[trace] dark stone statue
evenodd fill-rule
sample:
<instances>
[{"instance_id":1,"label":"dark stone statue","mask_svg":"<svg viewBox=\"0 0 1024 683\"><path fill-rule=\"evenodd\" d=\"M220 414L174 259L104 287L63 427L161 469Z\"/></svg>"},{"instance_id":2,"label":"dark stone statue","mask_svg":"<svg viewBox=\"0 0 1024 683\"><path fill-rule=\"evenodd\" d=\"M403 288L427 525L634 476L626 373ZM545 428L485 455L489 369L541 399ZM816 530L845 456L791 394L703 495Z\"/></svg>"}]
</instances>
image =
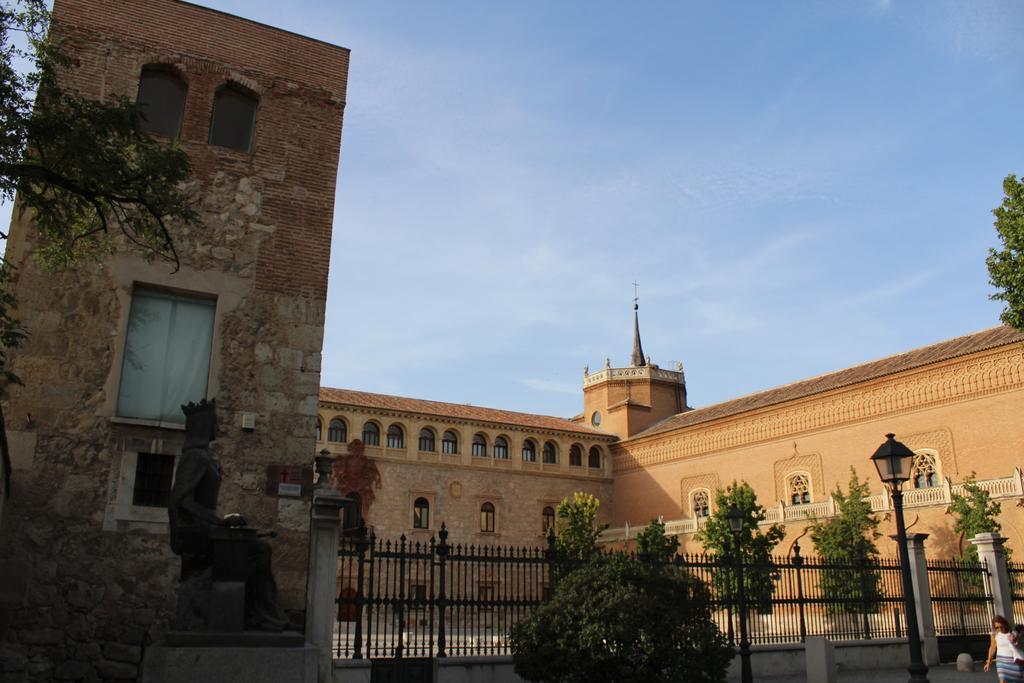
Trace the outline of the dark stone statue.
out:
<instances>
[{"instance_id":1,"label":"dark stone statue","mask_svg":"<svg viewBox=\"0 0 1024 683\"><path fill-rule=\"evenodd\" d=\"M216 439L217 427L215 400L181 406L186 417L185 442L176 469L169 505L170 539L172 550L182 558L176 628L187 631L235 631L248 630L281 631L290 624L277 603L277 592L271 568L271 549L238 513L219 517L216 511L221 478L221 467L209 452L209 443Z\"/></svg>"}]
</instances>

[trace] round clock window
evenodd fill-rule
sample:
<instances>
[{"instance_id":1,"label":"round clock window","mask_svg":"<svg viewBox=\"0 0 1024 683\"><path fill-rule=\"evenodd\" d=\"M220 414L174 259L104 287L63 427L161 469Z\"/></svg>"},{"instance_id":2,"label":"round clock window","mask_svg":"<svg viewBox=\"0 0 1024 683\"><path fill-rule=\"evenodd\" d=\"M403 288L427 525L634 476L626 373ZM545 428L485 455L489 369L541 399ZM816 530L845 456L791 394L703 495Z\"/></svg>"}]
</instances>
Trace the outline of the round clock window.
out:
<instances>
[{"instance_id":1,"label":"round clock window","mask_svg":"<svg viewBox=\"0 0 1024 683\"><path fill-rule=\"evenodd\" d=\"M591 422L594 427L598 427L601 423L601 419L602 419L600 411L594 411L591 417Z\"/></svg>"}]
</instances>

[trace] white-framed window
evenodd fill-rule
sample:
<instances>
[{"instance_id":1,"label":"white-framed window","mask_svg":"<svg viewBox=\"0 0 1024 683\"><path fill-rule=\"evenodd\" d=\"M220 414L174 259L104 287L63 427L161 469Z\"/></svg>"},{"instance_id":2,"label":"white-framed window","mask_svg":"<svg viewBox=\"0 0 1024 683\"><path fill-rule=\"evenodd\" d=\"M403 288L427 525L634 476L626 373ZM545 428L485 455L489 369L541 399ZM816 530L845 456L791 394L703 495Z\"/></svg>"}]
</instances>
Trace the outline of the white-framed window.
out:
<instances>
[{"instance_id":1,"label":"white-framed window","mask_svg":"<svg viewBox=\"0 0 1024 683\"><path fill-rule=\"evenodd\" d=\"M117 402L117 417L183 424L185 419L180 406L206 398L208 385L216 303L212 298L190 296L137 286L132 295Z\"/></svg>"},{"instance_id":2,"label":"white-framed window","mask_svg":"<svg viewBox=\"0 0 1024 683\"><path fill-rule=\"evenodd\" d=\"M801 505L811 503L811 493L809 476L805 473L797 473L789 476L787 481L788 487L789 500L791 505Z\"/></svg>"}]
</instances>

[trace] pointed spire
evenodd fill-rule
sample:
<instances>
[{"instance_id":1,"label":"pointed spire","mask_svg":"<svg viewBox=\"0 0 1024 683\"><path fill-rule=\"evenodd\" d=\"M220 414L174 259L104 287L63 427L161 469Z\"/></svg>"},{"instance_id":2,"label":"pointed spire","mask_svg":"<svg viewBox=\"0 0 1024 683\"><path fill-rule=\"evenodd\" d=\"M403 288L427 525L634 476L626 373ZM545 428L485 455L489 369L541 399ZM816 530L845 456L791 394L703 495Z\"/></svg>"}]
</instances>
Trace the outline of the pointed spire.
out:
<instances>
[{"instance_id":1,"label":"pointed spire","mask_svg":"<svg viewBox=\"0 0 1024 683\"><path fill-rule=\"evenodd\" d=\"M632 356L632 367L643 367L647 365L643 351L642 346L639 329L638 316L638 303L634 302L634 340Z\"/></svg>"}]
</instances>

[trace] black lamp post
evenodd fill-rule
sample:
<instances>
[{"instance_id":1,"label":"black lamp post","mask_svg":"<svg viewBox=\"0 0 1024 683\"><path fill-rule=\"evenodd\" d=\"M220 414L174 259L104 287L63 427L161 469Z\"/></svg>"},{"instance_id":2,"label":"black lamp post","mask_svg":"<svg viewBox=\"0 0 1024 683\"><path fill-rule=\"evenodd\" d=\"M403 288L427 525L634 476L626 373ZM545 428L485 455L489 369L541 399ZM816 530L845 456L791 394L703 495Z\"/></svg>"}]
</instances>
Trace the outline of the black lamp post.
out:
<instances>
[{"instance_id":1,"label":"black lamp post","mask_svg":"<svg viewBox=\"0 0 1024 683\"><path fill-rule=\"evenodd\" d=\"M910 561L902 506L903 498L901 486L910 479L914 453L907 446L895 440L895 435L891 433L886 435L887 439L871 457L878 471L881 480L890 490L894 509L904 602L904 609L906 614L910 663L908 670L910 674L909 683L929 683L927 676L928 668L923 661L912 582L909 565Z\"/></svg>"},{"instance_id":2,"label":"black lamp post","mask_svg":"<svg viewBox=\"0 0 1024 683\"><path fill-rule=\"evenodd\" d=\"M739 615L740 619L740 633L741 683L753 683L750 656L750 644L747 632L747 612L740 538L745 515L737 506L733 505L726 515L733 538L734 559L736 568L736 576L738 587Z\"/></svg>"}]
</instances>

